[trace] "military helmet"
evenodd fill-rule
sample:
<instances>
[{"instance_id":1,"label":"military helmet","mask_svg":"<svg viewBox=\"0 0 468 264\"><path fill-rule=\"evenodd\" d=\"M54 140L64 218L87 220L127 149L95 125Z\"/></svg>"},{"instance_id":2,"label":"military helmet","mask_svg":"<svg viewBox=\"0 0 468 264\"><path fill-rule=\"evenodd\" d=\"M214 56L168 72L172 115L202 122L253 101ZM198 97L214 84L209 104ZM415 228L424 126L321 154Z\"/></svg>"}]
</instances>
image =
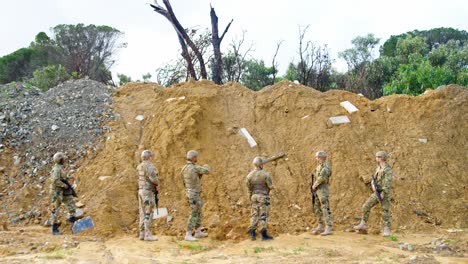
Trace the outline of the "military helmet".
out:
<instances>
[{"instance_id":1,"label":"military helmet","mask_svg":"<svg viewBox=\"0 0 468 264\"><path fill-rule=\"evenodd\" d=\"M379 151L376 153L376 157L380 157L384 159L385 161L387 158L387 153L384 151Z\"/></svg>"},{"instance_id":2,"label":"military helmet","mask_svg":"<svg viewBox=\"0 0 468 264\"><path fill-rule=\"evenodd\" d=\"M258 167L264 163L264 159L261 157L258 156L254 158L252 163L257 167Z\"/></svg>"},{"instance_id":3,"label":"military helmet","mask_svg":"<svg viewBox=\"0 0 468 264\"><path fill-rule=\"evenodd\" d=\"M192 160L192 158L197 157L199 156L197 155L199 155L197 151L193 150L191 150L187 152L186 159L188 160Z\"/></svg>"},{"instance_id":4,"label":"military helmet","mask_svg":"<svg viewBox=\"0 0 468 264\"><path fill-rule=\"evenodd\" d=\"M144 160L148 160L151 156L152 158L153 154L152 151L148 150L144 150L141 154L141 159Z\"/></svg>"},{"instance_id":5,"label":"military helmet","mask_svg":"<svg viewBox=\"0 0 468 264\"><path fill-rule=\"evenodd\" d=\"M327 157L327 153L325 151L321 150L321 151L316 152L316 157L328 158Z\"/></svg>"},{"instance_id":6,"label":"military helmet","mask_svg":"<svg viewBox=\"0 0 468 264\"><path fill-rule=\"evenodd\" d=\"M65 157L64 153L60 152L56 152L58 153L55 153L53 157L53 161L56 163L58 163L62 160L66 158Z\"/></svg>"}]
</instances>

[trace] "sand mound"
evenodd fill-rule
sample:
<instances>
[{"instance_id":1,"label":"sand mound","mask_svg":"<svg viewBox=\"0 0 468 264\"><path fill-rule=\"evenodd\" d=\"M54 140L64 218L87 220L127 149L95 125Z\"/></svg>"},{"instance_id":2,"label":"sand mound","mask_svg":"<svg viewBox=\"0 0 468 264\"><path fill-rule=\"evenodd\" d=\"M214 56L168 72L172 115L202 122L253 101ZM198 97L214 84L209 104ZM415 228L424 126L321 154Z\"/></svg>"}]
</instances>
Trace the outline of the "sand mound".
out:
<instances>
[{"instance_id":1,"label":"sand mound","mask_svg":"<svg viewBox=\"0 0 468 264\"><path fill-rule=\"evenodd\" d=\"M203 178L204 223L218 239L246 236L250 211L247 191L244 182L254 156L259 155L269 156L281 151L289 152L287 159L267 164L265 169L272 174L276 189L272 194L270 224L272 233L303 232L315 222L306 178L315 167L314 152L321 149L327 150L333 169L331 181L331 209L337 229L344 229L357 222L361 206L370 193L361 179L369 177L375 170L374 152L385 149L389 153L395 176L392 208L394 228L420 229L436 225L467 228L467 172L468 91L462 87L451 86L416 97L396 95L372 101L352 93L335 90L322 93L304 86L283 82L256 92L234 83L218 86L208 81L198 81L163 88L154 84L130 83L119 89L114 96L114 110L120 115L108 125L111 129L104 147L94 158L86 160L76 176L79 181L78 191L89 215L95 219L97 233L107 235L136 231L138 206L135 168L139 161L139 154L144 148L155 151L155 163L163 180L159 207L168 207L172 220L166 223L163 219L156 221L156 233L179 235L184 232L188 211L180 172L187 149L197 149L201 152L200 162L211 164L213 173ZM330 116L347 115L352 123L334 126L327 122ZM252 149L238 131L242 127L246 127L258 144ZM347 100L354 104L360 111L349 115L339 102ZM374 209L369 224L379 227L380 209ZM141 122L134 118L139 115L145 117ZM426 144L418 139L428 139Z\"/></svg>"}]
</instances>

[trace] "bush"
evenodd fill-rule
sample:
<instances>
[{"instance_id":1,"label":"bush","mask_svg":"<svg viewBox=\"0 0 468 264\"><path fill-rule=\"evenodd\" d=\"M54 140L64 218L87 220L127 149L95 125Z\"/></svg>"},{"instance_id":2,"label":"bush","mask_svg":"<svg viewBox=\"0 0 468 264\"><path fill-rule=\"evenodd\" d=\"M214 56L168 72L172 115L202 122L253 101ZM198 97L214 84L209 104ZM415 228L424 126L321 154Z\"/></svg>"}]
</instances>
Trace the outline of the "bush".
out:
<instances>
[{"instance_id":1,"label":"bush","mask_svg":"<svg viewBox=\"0 0 468 264\"><path fill-rule=\"evenodd\" d=\"M66 81L72 77L66 70L62 65L51 65L43 68L39 70L33 71L33 78L27 81L29 83L39 88L43 91L46 91L62 82Z\"/></svg>"}]
</instances>

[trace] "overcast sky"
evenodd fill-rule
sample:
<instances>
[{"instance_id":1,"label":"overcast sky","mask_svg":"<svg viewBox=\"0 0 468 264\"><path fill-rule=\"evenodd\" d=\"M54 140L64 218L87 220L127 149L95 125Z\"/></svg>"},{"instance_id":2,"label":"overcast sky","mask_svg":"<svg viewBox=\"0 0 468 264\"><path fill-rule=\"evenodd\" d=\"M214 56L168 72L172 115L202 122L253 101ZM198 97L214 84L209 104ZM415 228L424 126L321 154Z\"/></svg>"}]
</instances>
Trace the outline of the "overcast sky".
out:
<instances>
[{"instance_id":1,"label":"overcast sky","mask_svg":"<svg viewBox=\"0 0 468 264\"><path fill-rule=\"evenodd\" d=\"M234 21L222 44L222 50L227 48L232 39L240 36L243 30L247 31L245 39L254 44L253 58L265 60L266 64L270 64L278 41L285 40L278 54L281 76L290 61L297 60L298 38L298 27L310 25L307 38L320 44L328 44L337 69L345 71L345 63L338 58L338 52L351 47L351 40L355 37L372 33L381 39L380 45L391 36L414 30L425 30L437 27L451 27L462 30L468 30L468 0L462 0L395 0L391 1L363 0L342 1L334 0L291 0L285 1L266 0L172 0L171 4L177 17L184 27L211 27L209 14L211 2L219 18L220 32L232 18ZM4 56L22 47L27 47L38 32L44 31L50 35L50 28L58 24L74 24L79 23L111 26L125 32L124 41L129 44L116 55L117 62L112 69L113 74L122 73L129 75L135 80L148 72L154 76L155 69L176 58L179 46L175 32L167 20L152 10L147 3L153 0L82 0L76 1L64 0L0 0L0 34L2 38L0 45L0 56Z\"/></svg>"}]
</instances>

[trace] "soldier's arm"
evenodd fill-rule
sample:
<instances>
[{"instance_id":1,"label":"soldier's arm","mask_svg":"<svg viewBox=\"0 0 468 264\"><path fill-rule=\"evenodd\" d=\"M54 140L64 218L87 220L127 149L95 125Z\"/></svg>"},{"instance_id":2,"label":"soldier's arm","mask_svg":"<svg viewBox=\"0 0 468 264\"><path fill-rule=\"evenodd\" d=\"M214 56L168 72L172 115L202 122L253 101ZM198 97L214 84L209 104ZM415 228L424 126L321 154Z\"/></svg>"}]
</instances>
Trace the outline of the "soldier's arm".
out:
<instances>
[{"instance_id":1,"label":"soldier's arm","mask_svg":"<svg viewBox=\"0 0 468 264\"><path fill-rule=\"evenodd\" d=\"M327 167L323 167L319 174L318 176L317 174L317 178L314 184L313 185L313 189L315 189L319 187L322 184L326 182L328 178L330 173Z\"/></svg>"},{"instance_id":2,"label":"soldier's arm","mask_svg":"<svg viewBox=\"0 0 468 264\"><path fill-rule=\"evenodd\" d=\"M160 181L158 177L158 172L156 168L152 166L149 166L147 170L148 174L148 177L152 184L153 183L155 185L159 185L160 183Z\"/></svg>"},{"instance_id":3,"label":"soldier's arm","mask_svg":"<svg viewBox=\"0 0 468 264\"><path fill-rule=\"evenodd\" d=\"M209 174L211 169L209 165L205 164L204 166L195 165L195 171L199 174Z\"/></svg>"},{"instance_id":4,"label":"soldier's arm","mask_svg":"<svg viewBox=\"0 0 468 264\"><path fill-rule=\"evenodd\" d=\"M382 186L380 187L385 194L388 194L390 191L392 187L392 170L390 167L386 167L384 170L384 177Z\"/></svg>"},{"instance_id":5,"label":"soldier's arm","mask_svg":"<svg viewBox=\"0 0 468 264\"><path fill-rule=\"evenodd\" d=\"M61 181L60 173L61 174L60 170L54 169L53 168L52 175L52 181L54 186L57 187L66 189L69 187L66 184Z\"/></svg>"}]
</instances>

